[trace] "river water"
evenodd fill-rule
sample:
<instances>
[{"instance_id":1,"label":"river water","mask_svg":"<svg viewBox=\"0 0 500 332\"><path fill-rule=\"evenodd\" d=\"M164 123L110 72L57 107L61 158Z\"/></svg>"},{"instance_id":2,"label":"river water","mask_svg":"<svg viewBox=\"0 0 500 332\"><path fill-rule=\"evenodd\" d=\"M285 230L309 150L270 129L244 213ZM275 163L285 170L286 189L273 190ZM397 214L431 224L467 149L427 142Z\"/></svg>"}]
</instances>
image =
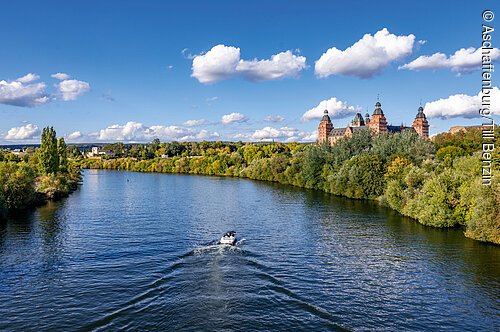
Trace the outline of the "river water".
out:
<instances>
[{"instance_id":1,"label":"river water","mask_svg":"<svg viewBox=\"0 0 500 332\"><path fill-rule=\"evenodd\" d=\"M363 331L498 331L500 327L500 247L481 243L465 238L460 230L439 230L425 227L375 203L338 198L324 193L269 183L230 178L88 170L84 174L84 184L67 199L16 215L0 223L0 330L33 331L141 330L158 331L296 331L350 330ZM227 230L237 230L237 246L219 246L213 243Z\"/></svg>"}]
</instances>

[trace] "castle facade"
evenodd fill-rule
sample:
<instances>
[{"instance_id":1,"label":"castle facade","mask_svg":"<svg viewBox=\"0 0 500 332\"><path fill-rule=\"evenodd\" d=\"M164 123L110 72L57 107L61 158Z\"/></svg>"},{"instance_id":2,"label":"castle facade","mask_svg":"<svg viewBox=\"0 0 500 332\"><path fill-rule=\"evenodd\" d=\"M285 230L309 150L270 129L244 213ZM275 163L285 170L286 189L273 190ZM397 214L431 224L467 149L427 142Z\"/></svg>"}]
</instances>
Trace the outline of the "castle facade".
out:
<instances>
[{"instance_id":1,"label":"castle facade","mask_svg":"<svg viewBox=\"0 0 500 332\"><path fill-rule=\"evenodd\" d=\"M388 125L380 103L378 100L371 118L367 112L363 118L360 112L355 114L354 118L348 126L344 128L334 128L327 110L324 111L324 115L318 127L318 143L320 144L328 142L331 145L335 144L339 139L346 137L351 137L353 133L362 130L369 130L375 135L383 133L395 133L405 131L413 131L423 138L429 138L429 125L422 107L419 107L415 118L411 127L407 127L402 125L396 126Z\"/></svg>"}]
</instances>

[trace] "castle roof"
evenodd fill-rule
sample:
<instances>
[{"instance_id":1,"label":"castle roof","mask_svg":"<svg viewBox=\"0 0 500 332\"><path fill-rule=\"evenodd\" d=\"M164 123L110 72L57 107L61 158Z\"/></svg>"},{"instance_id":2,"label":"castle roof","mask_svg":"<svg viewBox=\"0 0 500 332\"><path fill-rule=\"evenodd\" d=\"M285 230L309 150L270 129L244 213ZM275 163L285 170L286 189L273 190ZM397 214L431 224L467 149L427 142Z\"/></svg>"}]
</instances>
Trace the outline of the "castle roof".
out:
<instances>
[{"instance_id":1,"label":"castle roof","mask_svg":"<svg viewBox=\"0 0 500 332\"><path fill-rule=\"evenodd\" d=\"M418 109L418 114L417 112L416 118L421 118L426 119L426 117L423 111L424 111L423 107L421 105Z\"/></svg>"},{"instance_id":2,"label":"castle roof","mask_svg":"<svg viewBox=\"0 0 500 332\"><path fill-rule=\"evenodd\" d=\"M346 128L335 128L330 131L330 136L344 136L344 135Z\"/></svg>"},{"instance_id":3,"label":"castle roof","mask_svg":"<svg viewBox=\"0 0 500 332\"><path fill-rule=\"evenodd\" d=\"M326 108L324 111L324 114L321 121L325 121L331 123L331 122L330 118L328 114L328 110Z\"/></svg>"},{"instance_id":4,"label":"castle roof","mask_svg":"<svg viewBox=\"0 0 500 332\"><path fill-rule=\"evenodd\" d=\"M360 125L364 126L365 124L364 120L361 114L361 113L357 112L352 122L353 124L359 122L360 124Z\"/></svg>"},{"instance_id":5,"label":"castle roof","mask_svg":"<svg viewBox=\"0 0 500 332\"><path fill-rule=\"evenodd\" d=\"M384 115L384 114L381 108L381 104L378 100L375 105L375 109L373 113L373 115Z\"/></svg>"}]
</instances>

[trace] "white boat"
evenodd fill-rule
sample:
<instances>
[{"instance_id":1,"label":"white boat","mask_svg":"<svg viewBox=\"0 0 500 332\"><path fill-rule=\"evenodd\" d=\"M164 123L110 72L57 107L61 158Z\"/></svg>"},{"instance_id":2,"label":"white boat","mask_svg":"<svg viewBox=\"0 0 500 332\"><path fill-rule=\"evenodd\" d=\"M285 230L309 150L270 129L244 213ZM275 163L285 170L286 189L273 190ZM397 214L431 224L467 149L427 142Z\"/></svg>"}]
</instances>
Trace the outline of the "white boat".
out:
<instances>
[{"instance_id":1,"label":"white boat","mask_svg":"<svg viewBox=\"0 0 500 332\"><path fill-rule=\"evenodd\" d=\"M234 245L236 241L236 232L234 231L229 231L224 234L219 242L221 244L223 244Z\"/></svg>"}]
</instances>

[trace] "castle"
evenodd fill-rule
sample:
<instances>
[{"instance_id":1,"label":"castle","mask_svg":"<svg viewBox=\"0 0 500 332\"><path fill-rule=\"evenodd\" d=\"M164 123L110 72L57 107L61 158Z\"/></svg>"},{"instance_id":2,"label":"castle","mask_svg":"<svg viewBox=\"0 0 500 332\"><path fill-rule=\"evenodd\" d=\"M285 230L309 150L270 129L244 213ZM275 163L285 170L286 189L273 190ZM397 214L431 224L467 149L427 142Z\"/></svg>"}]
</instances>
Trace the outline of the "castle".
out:
<instances>
[{"instance_id":1,"label":"castle","mask_svg":"<svg viewBox=\"0 0 500 332\"><path fill-rule=\"evenodd\" d=\"M418 112L413 122L412 127L407 127L402 125L396 126L388 125L381 107L381 103L377 101L375 105L375 109L371 118L367 112L364 119L360 113L357 112L350 124L344 128L334 128L334 127L328 114L328 110L325 110L322 120L320 122L318 129L318 143L321 144L327 142L331 145L335 144L339 140L344 137L350 137L357 131L370 129L373 134L388 133L395 133L409 130L415 132L423 138L429 138L429 125L422 107L418 107Z\"/></svg>"}]
</instances>

